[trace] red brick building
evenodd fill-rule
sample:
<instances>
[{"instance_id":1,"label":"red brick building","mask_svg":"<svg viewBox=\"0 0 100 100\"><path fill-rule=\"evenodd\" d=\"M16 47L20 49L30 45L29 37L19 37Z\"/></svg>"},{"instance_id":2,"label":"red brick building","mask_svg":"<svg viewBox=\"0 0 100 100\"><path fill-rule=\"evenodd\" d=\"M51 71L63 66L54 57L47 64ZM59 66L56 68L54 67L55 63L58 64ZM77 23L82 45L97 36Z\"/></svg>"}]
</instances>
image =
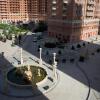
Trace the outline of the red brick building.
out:
<instances>
[{"instance_id":1,"label":"red brick building","mask_svg":"<svg viewBox=\"0 0 100 100\"><path fill-rule=\"evenodd\" d=\"M96 5L95 9L96 7L95 13L95 17L100 19L100 4L100 0L96 0ZM99 21L99 35L100 33L100 20Z\"/></svg>"},{"instance_id":2,"label":"red brick building","mask_svg":"<svg viewBox=\"0 0 100 100\"><path fill-rule=\"evenodd\" d=\"M95 0L49 0L48 15L48 30L49 36L58 38L60 41L65 42L75 42L89 38L89 37L96 36L98 33L99 19L97 19L98 17L96 18L95 16L98 14L97 9L96 11L96 6L97 4ZM97 12L97 14L95 13Z\"/></svg>"},{"instance_id":3,"label":"red brick building","mask_svg":"<svg viewBox=\"0 0 100 100\"><path fill-rule=\"evenodd\" d=\"M47 5L47 0L0 0L0 21L4 22L15 21L13 22L22 21L37 20L44 20L46 19Z\"/></svg>"}]
</instances>

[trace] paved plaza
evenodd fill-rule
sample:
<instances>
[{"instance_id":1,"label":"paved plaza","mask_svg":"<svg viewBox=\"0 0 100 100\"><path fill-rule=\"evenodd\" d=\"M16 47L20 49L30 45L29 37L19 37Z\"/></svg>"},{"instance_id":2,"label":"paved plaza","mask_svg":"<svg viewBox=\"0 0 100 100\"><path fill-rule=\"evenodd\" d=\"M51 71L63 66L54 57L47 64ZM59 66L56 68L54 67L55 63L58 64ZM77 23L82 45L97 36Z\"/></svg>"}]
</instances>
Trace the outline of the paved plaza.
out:
<instances>
[{"instance_id":1,"label":"paved plaza","mask_svg":"<svg viewBox=\"0 0 100 100\"><path fill-rule=\"evenodd\" d=\"M65 64L61 61L58 62L57 71L59 78L57 81L56 85L52 87L52 85L50 86L51 88L50 90L44 93L41 93L41 95L25 97L31 91L28 90L20 89L9 87L7 87L9 92L10 93L5 93L1 91L5 90L0 88L0 98L3 98L0 100L100 100L100 58L100 53L95 52L95 55L91 55L92 51L93 53L98 46L99 48L100 40L96 41L91 45L88 45L88 49L90 51L88 54L88 58L84 61L86 62L78 62L78 58L80 53L84 51L81 50L86 50L87 48L83 48L79 50L72 52L67 47L61 51L63 51L62 57L60 54L59 58L63 58L64 56L67 60ZM28 34L27 37L25 37L23 45L23 56L24 62L25 64L30 63L37 63L39 59L39 53L37 50L39 44L43 48L42 53L43 62L46 66L47 64L47 70L49 69L48 66L52 67L48 62L49 58L53 59L53 52L58 52L58 48L52 49L54 50L48 49L46 49L42 44L42 40L40 40L37 42L33 42L33 36L30 35L32 34ZM8 70L10 67L10 65L16 65L19 63L20 59L20 46L17 46L17 45L13 47L11 45L11 41L7 40L7 42L6 43L0 42L0 53L4 51L4 55L3 59L1 54L0 59L0 79L2 79L2 69ZM68 57L72 57L74 56L76 58L74 63L71 63L68 58ZM21 97L15 96L16 94L17 96L19 92L19 94L24 94L25 96ZM50 54L46 56L46 50L48 50ZM5 84L1 81L0 83L0 87ZM50 84L49 80L47 84L46 82L45 85L50 85ZM13 93L15 95L7 95Z\"/></svg>"}]
</instances>

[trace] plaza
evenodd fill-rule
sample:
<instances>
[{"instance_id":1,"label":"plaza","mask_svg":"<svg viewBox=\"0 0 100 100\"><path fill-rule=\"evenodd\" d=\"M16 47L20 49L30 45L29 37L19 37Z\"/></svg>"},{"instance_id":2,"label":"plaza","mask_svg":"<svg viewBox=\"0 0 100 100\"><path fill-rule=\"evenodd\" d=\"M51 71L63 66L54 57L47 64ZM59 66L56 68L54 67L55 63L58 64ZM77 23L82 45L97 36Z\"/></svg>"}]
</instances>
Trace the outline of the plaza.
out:
<instances>
[{"instance_id":1,"label":"plaza","mask_svg":"<svg viewBox=\"0 0 100 100\"><path fill-rule=\"evenodd\" d=\"M100 61L99 63L100 56L99 52L95 51L100 47L99 45L100 41L98 35L98 40L93 41L93 39L92 39L85 41L85 47L81 45L81 48L77 48L76 44L72 44L75 46L75 50L72 50L71 47L72 45L64 45L64 49L56 47L54 48L46 48L42 42L45 37L44 37L36 42L33 41L34 37L35 36L30 33L29 33L21 39L24 41L22 46L14 45L16 46L11 46L12 41L7 39L6 43L0 41L0 53L4 52L4 57L0 56L0 80L1 78L0 85L0 97L4 100L41 100L39 99L46 100L100 100L100 71L99 73L100 67L99 69ZM6 79L5 72L6 72L12 67L19 65L20 61L20 54L21 46L23 49L22 53L23 59L23 63L27 65L27 64L32 65L30 64L38 65L40 60L39 56L40 57L38 50L40 46L42 49L41 53L42 63L44 67L47 71L48 75L49 78L45 81L37 88L36 92L32 91L32 89L25 88L9 85ZM52 73L52 64L53 62L49 64L48 62L49 60L53 60L53 53L56 53L56 58L58 59L57 66L57 79L54 83L52 80L54 77ZM83 62L79 61L79 58L82 54L87 56ZM62 59L66 59L66 62L63 62ZM70 59L74 59L74 61L70 61ZM92 41L92 43L90 42L89 43L86 41ZM60 49L61 53L59 55L59 51ZM83 41L79 44L82 45ZM87 54L87 50L88 48L88 52ZM47 87L45 88L42 87Z\"/></svg>"},{"instance_id":2,"label":"plaza","mask_svg":"<svg viewBox=\"0 0 100 100\"><path fill-rule=\"evenodd\" d=\"M100 5L100 0L0 0L0 100L100 100L100 9L99 11Z\"/></svg>"}]
</instances>

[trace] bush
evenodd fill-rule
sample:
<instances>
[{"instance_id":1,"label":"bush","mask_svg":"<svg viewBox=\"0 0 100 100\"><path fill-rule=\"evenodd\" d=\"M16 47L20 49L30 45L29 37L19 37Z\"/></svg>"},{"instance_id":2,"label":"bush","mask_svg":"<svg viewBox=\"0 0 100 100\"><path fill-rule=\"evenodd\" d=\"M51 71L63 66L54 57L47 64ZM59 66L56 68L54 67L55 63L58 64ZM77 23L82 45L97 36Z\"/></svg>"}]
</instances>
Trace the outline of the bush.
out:
<instances>
[{"instance_id":1,"label":"bush","mask_svg":"<svg viewBox=\"0 0 100 100\"><path fill-rule=\"evenodd\" d=\"M6 42L6 38L2 38L2 42Z\"/></svg>"},{"instance_id":2,"label":"bush","mask_svg":"<svg viewBox=\"0 0 100 100\"><path fill-rule=\"evenodd\" d=\"M90 44L90 42L87 43Z\"/></svg>"},{"instance_id":3,"label":"bush","mask_svg":"<svg viewBox=\"0 0 100 100\"><path fill-rule=\"evenodd\" d=\"M66 58L62 59L62 63L66 63L66 59L64 59Z\"/></svg>"},{"instance_id":4,"label":"bush","mask_svg":"<svg viewBox=\"0 0 100 100\"><path fill-rule=\"evenodd\" d=\"M49 53L50 52L46 51L46 55L49 55Z\"/></svg>"},{"instance_id":5,"label":"bush","mask_svg":"<svg viewBox=\"0 0 100 100\"><path fill-rule=\"evenodd\" d=\"M85 58L84 56L80 56L79 60L80 62L84 62Z\"/></svg>"},{"instance_id":6,"label":"bush","mask_svg":"<svg viewBox=\"0 0 100 100\"><path fill-rule=\"evenodd\" d=\"M55 60L58 62L59 62L59 59L56 58Z\"/></svg>"},{"instance_id":7,"label":"bush","mask_svg":"<svg viewBox=\"0 0 100 100\"><path fill-rule=\"evenodd\" d=\"M98 54L100 51L99 47L96 51L97 51Z\"/></svg>"},{"instance_id":8,"label":"bush","mask_svg":"<svg viewBox=\"0 0 100 100\"><path fill-rule=\"evenodd\" d=\"M49 60L48 63L51 64L52 64L52 60Z\"/></svg>"},{"instance_id":9,"label":"bush","mask_svg":"<svg viewBox=\"0 0 100 100\"><path fill-rule=\"evenodd\" d=\"M11 35L7 35L7 39L10 40L12 40L12 36Z\"/></svg>"},{"instance_id":10,"label":"bush","mask_svg":"<svg viewBox=\"0 0 100 100\"><path fill-rule=\"evenodd\" d=\"M84 48L86 45L84 42L83 44Z\"/></svg>"},{"instance_id":11,"label":"bush","mask_svg":"<svg viewBox=\"0 0 100 100\"><path fill-rule=\"evenodd\" d=\"M55 48L56 46L56 44L54 43L45 43L44 47L45 46L47 48Z\"/></svg>"},{"instance_id":12,"label":"bush","mask_svg":"<svg viewBox=\"0 0 100 100\"><path fill-rule=\"evenodd\" d=\"M3 37L1 35L0 37L0 41L2 41Z\"/></svg>"},{"instance_id":13,"label":"bush","mask_svg":"<svg viewBox=\"0 0 100 100\"><path fill-rule=\"evenodd\" d=\"M59 50L58 53L60 56L62 54L61 50Z\"/></svg>"},{"instance_id":14,"label":"bush","mask_svg":"<svg viewBox=\"0 0 100 100\"><path fill-rule=\"evenodd\" d=\"M91 53L91 55L95 55L95 53Z\"/></svg>"},{"instance_id":15,"label":"bush","mask_svg":"<svg viewBox=\"0 0 100 100\"><path fill-rule=\"evenodd\" d=\"M40 48L40 45L38 45L38 48Z\"/></svg>"},{"instance_id":16,"label":"bush","mask_svg":"<svg viewBox=\"0 0 100 100\"><path fill-rule=\"evenodd\" d=\"M39 52L40 50L38 47L37 51Z\"/></svg>"},{"instance_id":17,"label":"bush","mask_svg":"<svg viewBox=\"0 0 100 100\"><path fill-rule=\"evenodd\" d=\"M71 57L70 62L74 62L74 58L72 58Z\"/></svg>"},{"instance_id":18,"label":"bush","mask_svg":"<svg viewBox=\"0 0 100 100\"><path fill-rule=\"evenodd\" d=\"M73 50L75 50L75 47L73 46L70 48Z\"/></svg>"},{"instance_id":19,"label":"bush","mask_svg":"<svg viewBox=\"0 0 100 100\"><path fill-rule=\"evenodd\" d=\"M81 45L79 44L77 44L77 48L81 48Z\"/></svg>"}]
</instances>

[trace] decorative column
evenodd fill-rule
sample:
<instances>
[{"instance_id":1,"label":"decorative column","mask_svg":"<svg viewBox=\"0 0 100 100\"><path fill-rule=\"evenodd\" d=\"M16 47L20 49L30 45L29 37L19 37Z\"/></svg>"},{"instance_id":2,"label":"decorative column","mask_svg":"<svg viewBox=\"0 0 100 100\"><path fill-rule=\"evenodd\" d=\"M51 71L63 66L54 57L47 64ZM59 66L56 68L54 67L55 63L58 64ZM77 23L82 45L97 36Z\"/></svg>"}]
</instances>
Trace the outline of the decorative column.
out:
<instances>
[{"instance_id":1,"label":"decorative column","mask_svg":"<svg viewBox=\"0 0 100 100\"><path fill-rule=\"evenodd\" d=\"M53 53L53 61L54 59L53 64L53 74L54 78L58 79L57 78L57 72L56 74L57 70L57 66L56 57L56 53Z\"/></svg>"},{"instance_id":2,"label":"decorative column","mask_svg":"<svg viewBox=\"0 0 100 100\"><path fill-rule=\"evenodd\" d=\"M39 65L42 66L42 60L41 56L42 52L42 48L39 48L40 52L40 54Z\"/></svg>"},{"instance_id":3,"label":"decorative column","mask_svg":"<svg viewBox=\"0 0 100 100\"><path fill-rule=\"evenodd\" d=\"M23 58L22 51L23 49L21 47L21 64L23 64Z\"/></svg>"},{"instance_id":4,"label":"decorative column","mask_svg":"<svg viewBox=\"0 0 100 100\"><path fill-rule=\"evenodd\" d=\"M15 34L12 34L12 43L14 46L15 40Z\"/></svg>"}]
</instances>

